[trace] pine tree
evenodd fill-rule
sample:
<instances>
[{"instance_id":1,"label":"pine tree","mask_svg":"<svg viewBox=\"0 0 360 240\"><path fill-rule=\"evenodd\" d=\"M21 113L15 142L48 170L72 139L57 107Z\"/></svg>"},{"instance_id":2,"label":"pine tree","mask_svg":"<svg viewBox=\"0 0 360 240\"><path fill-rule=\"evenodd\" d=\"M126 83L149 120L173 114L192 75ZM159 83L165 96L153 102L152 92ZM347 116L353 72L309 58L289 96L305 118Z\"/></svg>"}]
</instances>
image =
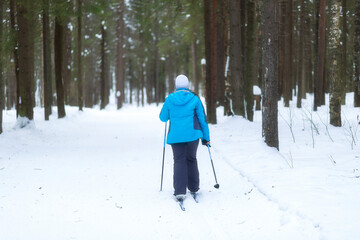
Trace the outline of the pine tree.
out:
<instances>
[{"instance_id":1,"label":"pine tree","mask_svg":"<svg viewBox=\"0 0 360 240\"><path fill-rule=\"evenodd\" d=\"M355 10L355 21L354 26L355 24L354 39L354 54L353 52L354 58L355 75L354 88L354 106L356 107L360 107L360 1L356 1Z\"/></svg>"},{"instance_id":2,"label":"pine tree","mask_svg":"<svg viewBox=\"0 0 360 240\"><path fill-rule=\"evenodd\" d=\"M2 117L4 106L4 89L3 70L3 65L2 61L3 55L3 46L2 42L3 34L3 24L1 24L0 25L0 135L3 131L2 127L3 115ZM3 6L4 2L2 0L0 3L0 19L1 23L2 23L3 19Z\"/></svg>"},{"instance_id":3,"label":"pine tree","mask_svg":"<svg viewBox=\"0 0 360 240\"><path fill-rule=\"evenodd\" d=\"M341 47L341 56L340 67L339 71L340 71L339 75L341 84L341 93L342 103L344 106L346 97L347 81L347 31L348 33L347 26L347 10L348 12L347 5L347 0L341 0L342 4L341 9L342 16L341 33L340 37Z\"/></svg>"},{"instance_id":4,"label":"pine tree","mask_svg":"<svg viewBox=\"0 0 360 240\"><path fill-rule=\"evenodd\" d=\"M33 23L35 18L34 13L34 2L31 0L18 0L16 3L18 31L18 35L19 73L19 86L18 84L19 92L19 116L22 117L28 118L29 120L33 120L33 111L34 77L34 25Z\"/></svg>"},{"instance_id":5,"label":"pine tree","mask_svg":"<svg viewBox=\"0 0 360 240\"><path fill-rule=\"evenodd\" d=\"M254 35L255 35L255 0L248 0L247 3L247 9L246 7L247 12L246 17L247 15L247 38L246 71L245 89L246 115L248 120L253 122L253 117L254 111L253 113L254 101L253 95L254 75L254 67L255 63L254 59L255 47Z\"/></svg>"},{"instance_id":6,"label":"pine tree","mask_svg":"<svg viewBox=\"0 0 360 240\"><path fill-rule=\"evenodd\" d=\"M305 89L305 44L304 46L305 40L305 0L304 0L302 1L301 1L300 22L300 30L298 54L299 58L298 57L299 61L298 67L299 67L298 75L298 79L297 86L298 84L297 101L297 107L300 108L302 107L302 99L304 95Z\"/></svg>"},{"instance_id":7,"label":"pine tree","mask_svg":"<svg viewBox=\"0 0 360 240\"><path fill-rule=\"evenodd\" d=\"M51 69L52 71L51 48L50 32L49 11L49 0L43 0L42 20L43 26L42 32L43 34L43 61L44 83L44 100L45 116L45 120L49 120L49 117L52 112L51 108L52 104L52 76Z\"/></svg>"},{"instance_id":8,"label":"pine tree","mask_svg":"<svg viewBox=\"0 0 360 240\"><path fill-rule=\"evenodd\" d=\"M100 25L101 31L101 75L100 79L101 85L100 83L101 89L101 100L100 109L104 109L108 103L107 96L107 87L108 87L106 67L106 39L107 33L105 28L105 24L104 20L102 20Z\"/></svg>"},{"instance_id":9,"label":"pine tree","mask_svg":"<svg viewBox=\"0 0 360 240\"><path fill-rule=\"evenodd\" d=\"M284 53L283 76L283 87L284 105L289 108L289 102L292 96L292 87L293 73L292 75L293 69L293 48L292 44L293 34L293 23L292 18L293 20L292 7L292 0L288 0L283 3L284 5L285 11L284 15L286 16L281 23L285 25L284 28L285 32L284 33Z\"/></svg>"},{"instance_id":10,"label":"pine tree","mask_svg":"<svg viewBox=\"0 0 360 240\"><path fill-rule=\"evenodd\" d=\"M10 0L9 9L10 7L10 21L12 37L12 47L13 51L14 67L16 82L16 97L15 95L16 100L16 104L17 116L19 116L19 104L20 92L19 84L20 86L19 75L19 64L18 43L18 27L17 29L18 24L16 22L16 8L16 4L15 0Z\"/></svg>"},{"instance_id":11,"label":"pine tree","mask_svg":"<svg viewBox=\"0 0 360 240\"><path fill-rule=\"evenodd\" d=\"M264 38L263 43L264 59L264 71L263 94L262 125L262 129L263 135L265 142L268 146L279 149L278 129L278 109L277 105L278 95L278 82L276 76L277 70L277 38L278 34L277 29L277 19L276 12L277 0L269 0L264 2Z\"/></svg>"},{"instance_id":12,"label":"pine tree","mask_svg":"<svg viewBox=\"0 0 360 240\"><path fill-rule=\"evenodd\" d=\"M230 61L230 77L232 97L232 105L234 114L237 115L245 116L244 102L243 99L243 88L241 72L241 52L242 54L241 45L241 28L240 13L239 15L240 9L240 1L230 1L229 4L230 28L230 41L229 39L230 49L229 53Z\"/></svg>"},{"instance_id":13,"label":"pine tree","mask_svg":"<svg viewBox=\"0 0 360 240\"><path fill-rule=\"evenodd\" d=\"M78 90L78 100L79 110L82 111L83 109L83 102L84 104L83 95L83 86L82 65L82 0L77 0L77 60L77 75L76 73L77 78Z\"/></svg>"},{"instance_id":14,"label":"pine tree","mask_svg":"<svg viewBox=\"0 0 360 240\"><path fill-rule=\"evenodd\" d=\"M341 59L340 50L340 38L339 34L340 24L340 11L338 3L336 3L332 6L333 18L333 22L331 26L330 33L331 37L330 38L330 59L331 63L330 70L330 79L331 83L330 88L330 123L334 126L341 126L341 81L340 77L341 77L340 73L341 65L339 64Z\"/></svg>"},{"instance_id":15,"label":"pine tree","mask_svg":"<svg viewBox=\"0 0 360 240\"><path fill-rule=\"evenodd\" d=\"M116 90L117 104L117 108L120 109L121 108L123 103L125 75L125 63L124 52L125 50L123 46L124 46L124 38L125 32L124 17L125 7L124 0L120 0L120 3L118 7L118 11L117 34L118 39L117 42L117 46L116 67Z\"/></svg>"},{"instance_id":16,"label":"pine tree","mask_svg":"<svg viewBox=\"0 0 360 240\"><path fill-rule=\"evenodd\" d=\"M66 116L65 109L64 88L63 81L63 66L64 50L65 28L62 21L61 16L57 15L56 17L55 15L55 24L54 45L55 71L56 88L57 98L58 118L63 118Z\"/></svg>"},{"instance_id":17,"label":"pine tree","mask_svg":"<svg viewBox=\"0 0 360 240\"><path fill-rule=\"evenodd\" d=\"M217 28L217 0L208 1L204 0L204 5L205 35L205 44L206 66L206 95L207 117L209 122L215 124L217 123L216 114L216 69L217 63L216 52Z\"/></svg>"}]
</instances>

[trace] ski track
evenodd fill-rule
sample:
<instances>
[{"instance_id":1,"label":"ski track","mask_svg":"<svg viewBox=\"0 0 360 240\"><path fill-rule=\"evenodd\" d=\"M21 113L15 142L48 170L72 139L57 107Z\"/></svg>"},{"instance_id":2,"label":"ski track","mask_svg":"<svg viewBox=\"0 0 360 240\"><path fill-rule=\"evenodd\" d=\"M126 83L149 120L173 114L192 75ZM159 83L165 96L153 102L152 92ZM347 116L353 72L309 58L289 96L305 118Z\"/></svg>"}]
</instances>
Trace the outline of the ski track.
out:
<instances>
[{"instance_id":1,"label":"ski track","mask_svg":"<svg viewBox=\"0 0 360 240\"><path fill-rule=\"evenodd\" d=\"M131 111L132 117L124 118L126 111L113 113L104 111L101 115L90 110L83 113L70 112L68 119L40 123L33 129L11 130L3 135L0 144L6 144L6 138L16 138L18 145L6 145L6 150L1 154L0 205L0 239L12 240L21 239L50 239L54 240L75 239L87 240L96 239L218 239L319 239L319 228L307 218L281 208L278 203L267 196L225 159L215 146L211 149L220 189L213 188L215 182L207 149L199 144L198 156L201 187L198 204L193 200L189 193L184 203L186 211L182 211L172 197L172 156L171 147L166 146L163 192L159 192L161 168L163 135L163 125L158 119L158 108L150 108L139 111ZM147 125L142 125L142 121L147 121Z\"/></svg>"},{"instance_id":2,"label":"ski track","mask_svg":"<svg viewBox=\"0 0 360 240\"><path fill-rule=\"evenodd\" d=\"M317 232L316 228L317 229L321 229L321 227L319 223L313 222L313 220L309 218L304 214L299 211L296 210L295 212L281 205L278 200L274 199L270 196L264 191L253 181L244 174L241 170L237 168L226 158L222 156L221 159L225 161L225 163L229 166L236 172L244 179L245 179L254 187L249 191L253 192L254 190L261 194L265 198L269 201L272 202L277 205L277 207L279 210L284 212L284 214L299 218L305 221L305 222L309 222L315 229ZM221 153L215 149L216 156L220 155L221 157Z\"/></svg>"}]
</instances>

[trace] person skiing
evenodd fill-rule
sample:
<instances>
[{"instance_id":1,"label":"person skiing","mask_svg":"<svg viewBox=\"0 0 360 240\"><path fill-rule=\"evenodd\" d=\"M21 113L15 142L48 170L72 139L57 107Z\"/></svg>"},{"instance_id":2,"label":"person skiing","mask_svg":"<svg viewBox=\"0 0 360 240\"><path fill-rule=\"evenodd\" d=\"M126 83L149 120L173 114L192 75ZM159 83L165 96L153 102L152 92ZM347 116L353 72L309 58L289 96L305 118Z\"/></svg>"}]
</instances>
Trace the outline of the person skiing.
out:
<instances>
[{"instance_id":1,"label":"person skiing","mask_svg":"<svg viewBox=\"0 0 360 240\"><path fill-rule=\"evenodd\" d=\"M174 194L177 200L183 201L186 195L186 188L188 188L191 193L194 194L199 190L199 174L196 155L200 138L204 146L210 144L210 137L208 125L203 105L198 96L189 90L189 79L184 75L180 75L176 77L175 82L176 91L170 94L166 99L159 116L162 122L166 122L170 119L170 125L166 143L172 146L174 162L174 169L173 180Z\"/></svg>"}]
</instances>

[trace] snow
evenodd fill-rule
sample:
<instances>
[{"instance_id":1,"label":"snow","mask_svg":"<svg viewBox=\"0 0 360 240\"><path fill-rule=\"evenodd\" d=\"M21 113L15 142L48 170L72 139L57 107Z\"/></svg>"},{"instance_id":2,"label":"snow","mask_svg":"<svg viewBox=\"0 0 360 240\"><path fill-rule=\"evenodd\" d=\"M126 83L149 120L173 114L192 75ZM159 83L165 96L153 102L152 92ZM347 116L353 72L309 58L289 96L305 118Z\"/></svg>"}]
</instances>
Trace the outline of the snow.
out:
<instances>
[{"instance_id":1,"label":"snow","mask_svg":"<svg viewBox=\"0 0 360 240\"><path fill-rule=\"evenodd\" d=\"M261 90L259 86L255 85L253 87L253 94L256 95L261 95Z\"/></svg>"},{"instance_id":2,"label":"snow","mask_svg":"<svg viewBox=\"0 0 360 240\"><path fill-rule=\"evenodd\" d=\"M66 107L67 118L58 120L55 107L48 122L43 120L43 109L35 108L35 121L23 128L19 127L14 110L4 112L3 133L0 137L0 239L12 240L19 239L62 239L249 239L323 239L360 239L360 170L360 156L358 134L359 109L350 104L342 107L344 127L336 128L328 124L328 106L320 107L316 113L310 111L312 98L303 101L303 109L296 109L296 102L291 102L291 109L285 108L279 101L279 126L280 152L266 146L261 137L261 111L255 111L254 122L249 122L241 117L224 117L222 108L218 108L218 125L210 125L211 141L211 152L220 189L213 188L215 182L207 147L199 146L198 153L201 187L198 204L188 195L184 203L187 211L182 212L172 197L172 154L170 146L166 145L163 191L159 192L164 131L164 124L157 119L161 106L152 105L141 108L127 105L118 112L114 103L105 110L87 109L80 113L76 107ZM352 103L352 95L348 95L348 102ZM289 123L294 134L294 143Z\"/></svg>"}]
</instances>

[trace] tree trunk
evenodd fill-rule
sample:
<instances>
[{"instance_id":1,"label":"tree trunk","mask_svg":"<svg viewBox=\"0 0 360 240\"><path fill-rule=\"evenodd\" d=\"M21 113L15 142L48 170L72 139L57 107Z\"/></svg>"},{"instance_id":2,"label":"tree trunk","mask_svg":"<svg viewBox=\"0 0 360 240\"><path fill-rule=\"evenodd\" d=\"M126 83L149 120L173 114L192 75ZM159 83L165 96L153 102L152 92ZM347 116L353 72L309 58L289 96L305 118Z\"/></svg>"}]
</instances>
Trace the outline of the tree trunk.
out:
<instances>
[{"instance_id":1,"label":"tree trunk","mask_svg":"<svg viewBox=\"0 0 360 240\"><path fill-rule=\"evenodd\" d=\"M64 100L65 104L74 105L74 106L77 104L76 97L71 95L72 91L71 90L71 68L68 66L71 66L72 45L72 41L71 30L69 29L70 17L65 17L66 21L62 23L64 27L64 43L62 65L62 74L64 90ZM68 2L69 6L72 2Z\"/></svg>"},{"instance_id":2,"label":"tree trunk","mask_svg":"<svg viewBox=\"0 0 360 240\"><path fill-rule=\"evenodd\" d=\"M54 43L55 51L54 49L55 59L55 74L56 84L57 102L58 114L58 118L64 118L66 115L65 111L64 96L63 75L63 58L64 50L63 52L64 47L65 33L65 28L62 23L60 18L57 15L55 18L55 38Z\"/></svg>"},{"instance_id":3,"label":"tree trunk","mask_svg":"<svg viewBox=\"0 0 360 240\"><path fill-rule=\"evenodd\" d=\"M83 87L82 68L82 0L77 0L77 9L78 7L77 16L77 75L78 95L78 102L79 110L82 111L83 109L83 102L84 104L83 97Z\"/></svg>"},{"instance_id":4,"label":"tree trunk","mask_svg":"<svg viewBox=\"0 0 360 240\"><path fill-rule=\"evenodd\" d=\"M292 7L292 0L287 0L285 3L285 17L285 25L284 48L284 52L285 56L284 59L284 63L283 78L284 76L283 85L283 91L284 101L285 107L289 107L289 102L291 98L292 93L293 69L293 63L292 65L293 60L293 56L292 51L293 47L292 45L293 27L293 23L292 18L293 20Z\"/></svg>"},{"instance_id":5,"label":"tree trunk","mask_svg":"<svg viewBox=\"0 0 360 240\"><path fill-rule=\"evenodd\" d=\"M332 23L330 31L332 35L330 43L331 51L331 55L330 62L331 60L330 73L330 79L331 83L330 90L330 124L334 126L341 126L341 87L340 70L341 66L338 63L341 58L340 45L340 38L339 34L340 24L340 16L338 3L335 3L333 7L333 12L335 15L333 18L333 23Z\"/></svg>"},{"instance_id":6,"label":"tree trunk","mask_svg":"<svg viewBox=\"0 0 360 240\"><path fill-rule=\"evenodd\" d=\"M217 34L216 32L217 37L216 42L216 77L216 101L217 101L219 105L224 106L225 86L225 51L226 39L225 35L226 31L225 26L225 7L223 3L217 5Z\"/></svg>"},{"instance_id":7,"label":"tree trunk","mask_svg":"<svg viewBox=\"0 0 360 240\"><path fill-rule=\"evenodd\" d=\"M360 1L356 1L355 12L355 21L354 26L355 24L354 41L354 59L355 71L354 92L354 106L356 107L360 107Z\"/></svg>"},{"instance_id":8,"label":"tree trunk","mask_svg":"<svg viewBox=\"0 0 360 240\"><path fill-rule=\"evenodd\" d=\"M19 99L19 116L28 118L29 120L33 120L33 107L34 65L34 39L33 22L35 18L32 13L33 5L33 0L18 0L17 3L17 19L19 31L18 34L18 53L20 57L19 60Z\"/></svg>"},{"instance_id":9,"label":"tree trunk","mask_svg":"<svg viewBox=\"0 0 360 240\"><path fill-rule=\"evenodd\" d=\"M132 64L132 60L133 59L129 58L129 64L128 62L129 68L129 74L130 72L129 81L129 103L132 104L133 102L133 90L134 80L132 76L133 69L131 68L133 67Z\"/></svg>"},{"instance_id":10,"label":"tree trunk","mask_svg":"<svg viewBox=\"0 0 360 240\"><path fill-rule=\"evenodd\" d=\"M277 27L277 21L276 12L277 0L269 0L264 2L264 39L263 44L264 58L263 56L264 64L264 70L265 72L263 86L263 96L262 127L263 136L266 144L271 147L279 149L278 128L278 108L277 104L278 96L278 84L276 76L277 68L277 40L278 36Z\"/></svg>"},{"instance_id":11,"label":"tree trunk","mask_svg":"<svg viewBox=\"0 0 360 240\"><path fill-rule=\"evenodd\" d=\"M6 109L9 110L13 108L14 106L16 107L17 98L16 94L16 76L15 71L11 71L14 69L8 69L6 73L5 81L6 91L5 89L6 101ZM14 64L11 64L11 68L12 68Z\"/></svg>"},{"instance_id":12,"label":"tree trunk","mask_svg":"<svg viewBox=\"0 0 360 240\"><path fill-rule=\"evenodd\" d=\"M192 80L194 88L194 92L197 93L199 93L199 86L197 66L197 49L195 36L191 43L192 61L193 75ZM171 80L172 84L169 83L169 91L171 92L174 90L170 88L170 86L173 86L174 78L174 76L173 71L170 71L170 68L169 70L172 75L170 75L170 82ZM169 69L171 66L171 70L173 70L173 65L172 63L173 59L171 58L170 60L171 62L169 66Z\"/></svg>"},{"instance_id":13,"label":"tree trunk","mask_svg":"<svg viewBox=\"0 0 360 240\"><path fill-rule=\"evenodd\" d=\"M123 44L124 46L124 33L125 29L124 22L124 10L125 5L124 4L124 0L121 0L118 12L117 33L118 39L117 43L116 70L116 93L117 105L117 109L121 108L123 103L124 89L125 66L124 51Z\"/></svg>"},{"instance_id":14,"label":"tree trunk","mask_svg":"<svg viewBox=\"0 0 360 240\"><path fill-rule=\"evenodd\" d=\"M84 61L87 68L84 72L84 79L83 83L84 87L84 103L85 107L91 108L94 106L95 98L95 81L96 77L95 76L96 68L97 64L96 63L95 54L86 54L88 55L84 55ZM91 21L89 16L85 14L84 17L84 35L89 37L90 33L90 26L89 22ZM89 51L93 51L91 45L88 41L84 41L84 49L86 49Z\"/></svg>"},{"instance_id":15,"label":"tree trunk","mask_svg":"<svg viewBox=\"0 0 360 240\"><path fill-rule=\"evenodd\" d=\"M235 115L245 116L244 100L241 67L241 34L240 5L240 1L229 1L230 30L230 49L229 53L230 61L229 63L230 67L230 77L232 97L232 109Z\"/></svg>"},{"instance_id":16,"label":"tree trunk","mask_svg":"<svg viewBox=\"0 0 360 240\"><path fill-rule=\"evenodd\" d=\"M154 100L153 95L153 77L151 73L152 73L153 65L153 59L151 58L149 58L146 65L146 94L147 102L148 104L153 103Z\"/></svg>"},{"instance_id":17,"label":"tree trunk","mask_svg":"<svg viewBox=\"0 0 360 240\"><path fill-rule=\"evenodd\" d=\"M13 55L14 61L15 75L16 85L15 83L16 91L16 103L17 117L19 114L19 100L20 96L19 81L19 65L18 46L18 29L15 27L17 26L16 19L15 14L16 16L15 10L16 12L16 1L14 0L10 0L10 20L11 30L13 37Z\"/></svg>"},{"instance_id":18,"label":"tree trunk","mask_svg":"<svg viewBox=\"0 0 360 240\"><path fill-rule=\"evenodd\" d=\"M246 78L247 68L246 70L247 64L247 57L246 59L247 53L247 40L246 35L247 37L246 26L247 22L246 15L246 0L242 1L240 1L240 15L241 35L241 78L243 79L242 84L243 84L244 98L245 98L246 87L245 82L246 84ZM245 108L245 116L243 117L246 117L246 105Z\"/></svg>"},{"instance_id":19,"label":"tree trunk","mask_svg":"<svg viewBox=\"0 0 360 240\"><path fill-rule=\"evenodd\" d=\"M315 55L314 62L314 99L313 110L316 111L319 104L318 105L319 102L318 97L319 99L318 92L318 80L319 82L318 75L318 64L319 40L319 0L315 0L316 3L315 8L315 19L314 36L315 34L314 41L314 51Z\"/></svg>"},{"instance_id":20,"label":"tree trunk","mask_svg":"<svg viewBox=\"0 0 360 240\"><path fill-rule=\"evenodd\" d=\"M49 10L49 0L43 0L43 15L42 19L43 23L43 50L44 82L44 100L45 116L45 120L49 120L49 116L51 115L52 111L52 80L51 65L52 61L51 56L51 45L50 33Z\"/></svg>"},{"instance_id":21,"label":"tree trunk","mask_svg":"<svg viewBox=\"0 0 360 240\"><path fill-rule=\"evenodd\" d=\"M342 44L341 47L341 66L339 70L340 70L341 88L341 92L342 104L345 105L346 96L347 84L347 0L342 0L342 11L341 9L342 15L342 26L340 40Z\"/></svg>"},{"instance_id":22,"label":"tree trunk","mask_svg":"<svg viewBox=\"0 0 360 240\"><path fill-rule=\"evenodd\" d=\"M300 28L299 55L299 65L298 63L299 70L298 85L297 104L297 108L301 108L302 106L302 99L304 95L305 89L305 67L304 65L305 61L304 56L305 46L304 42L305 38L304 30L305 32L305 24L304 20L305 10L305 0L304 0L302 1L301 2L300 23Z\"/></svg>"},{"instance_id":23,"label":"tree trunk","mask_svg":"<svg viewBox=\"0 0 360 240\"><path fill-rule=\"evenodd\" d=\"M156 16L155 20L155 24L154 29L155 27L155 42L154 53L154 57L155 69L154 67L155 73L155 97L156 105L158 105L160 101L160 81L159 77L160 61L160 57L158 44L159 40L159 23L158 16ZM158 14L157 12L156 14Z\"/></svg>"},{"instance_id":24,"label":"tree trunk","mask_svg":"<svg viewBox=\"0 0 360 240\"><path fill-rule=\"evenodd\" d=\"M145 87L145 73L144 75L145 69L145 65L144 50L144 46L142 43L140 47L141 48L140 55L140 79L141 97L141 105L144 106L145 104L145 95L144 91ZM139 40L141 44L143 41L143 35L141 32L139 35ZM170 81L174 81L172 78ZM174 86L174 83L173 84Z\"/></svg>"},{"instance_id":25,"label":"tree trunk","mask_svg":"<svg viewBox=\"0 0 360 240\"><path fill-rule=\"evenodd\" d=\"M100 78L101 84L101 98L100 109L104 109L105 108L107 104L106 95L106 89L107 85L106 80L107 82L106 75L106 48L105 44L106 38L106 34L105 27L102 20L101 27L101 36L102 34L101 43L101 80Z\"/></svg>"},{"instance_id":26,"label":"tree trunk","mask_svg":"<svg viewBox=\"0 0 360 240\"><path fill-rule=\"evenodd\" d=\"M317 63L318 63L317 70L317 75L316 94L316 98L315 96L317 106L320 106L324 104L324 98L325 92L324 94L325 72L325 66L326 44L326 0L319 0L319 30L318 28L319 41L317 57L318 58Z\"/></svg>"},{"instance_id":27,"label":"tree trunk","mask_svg":"<svg viewBox=\"0 0 360 240\"><path fill-rule=\"evenodd\" d=\"M0 135L3 131L2 126L3 117L4 101L4 87L3 72L2 55L3 57L2 46L3 27L3 24L0 24ZM3 6L4 2L2 0L0 3L0 18L1 22L3 18Z\"/></svg>"},{"instance_id":28,"label":"tree trunk","mask_svg":"<svg viewBox=\"0 0 360 240\"><path fill-rule=\"evenodd\" d=\"M306 93L313 93L313 88L314 90L313 83L313 68L312 47L312 39L311 34L312 34L310 14L309 13L310 4L309 1L306 1L305 11L305 19L304 17L305 25L305 30L304 34L305 34L304 38L305 38L304 42L305 42L304 62L305 74L304 79L305 77L305 84L306 88L304 90L306 91L303 91L304 95L303 97L306 98Z\"/></svg>"},{"instance_id":29,"label":"tree trunk","mask_svg":"<svg viewBox=\"0 0 360 240\"><path fill-rule=\"evenodd\" d=\"M253 113L254 101L253 93L254 67L255 63L254 59L255 47L254 34L255 36L255 5L254 0L248 0L247 3L247 50L246 71L245 90L246 114L248 121L253 121L253 117L254 111Z\"/></svg>"},{"instance_id":30,"label":"tree trunk","mask_svg":"<svg viewBox=\"0 0 360 240\"><path fill-rule=\"evenodd\" d=\"M169 57L168 62L167 60L168 68L168 77L169 79L168 84L169 88L168 89L169 93L172 93L175 89L175 79L174 62L175 58L172 50L170 50ZM193 79L194 88L194 92L197 93L198 93L198 87L196 87L196 78L195 80ZM195 54L193 49L192 52L193 59L194 57L194 53L196 56L196 52ZM193 69L195 64L196 65L196 61L194 64L194 60L193 61ZM192 46L194 43L193 41ZM193 75L194 78L194 73ZM192 71L194 72L194 70ZM195 71L196 73L196 70Z\"/></svg>"},{"instance_id":31,"label":"tree trunk","mask_svg":"<svg viewBox=\"0 0 360 240\"><path fill-rule=\"evenodd\" d=\"M210 123L216 124L216 59L216 49L217 49L216 45L217 33L217 11L216 13L217 5L217 0L208 1L204 0L205 8L204 7L205 14L204 12L205 22L205 45L206 67L206 94L207 118Z\"/></svg>"},{"instance_id":32,"label":"tree trunk","mask_svg":"<svg viewBox=\"0 0 360 240\"><path fill-rule=\"evenodd\" d=\"M279 86L279 97L284 96L284 101L286 105L284 86L285 88L285 81L288 79L285 79L285 55L285 35L287 34L286 29L286 24L288 21L286 13L286 1L280 1L279 4L279 58L278 62L279 72L279 80L278 78Z\"/></svg>"}]
</instances>

